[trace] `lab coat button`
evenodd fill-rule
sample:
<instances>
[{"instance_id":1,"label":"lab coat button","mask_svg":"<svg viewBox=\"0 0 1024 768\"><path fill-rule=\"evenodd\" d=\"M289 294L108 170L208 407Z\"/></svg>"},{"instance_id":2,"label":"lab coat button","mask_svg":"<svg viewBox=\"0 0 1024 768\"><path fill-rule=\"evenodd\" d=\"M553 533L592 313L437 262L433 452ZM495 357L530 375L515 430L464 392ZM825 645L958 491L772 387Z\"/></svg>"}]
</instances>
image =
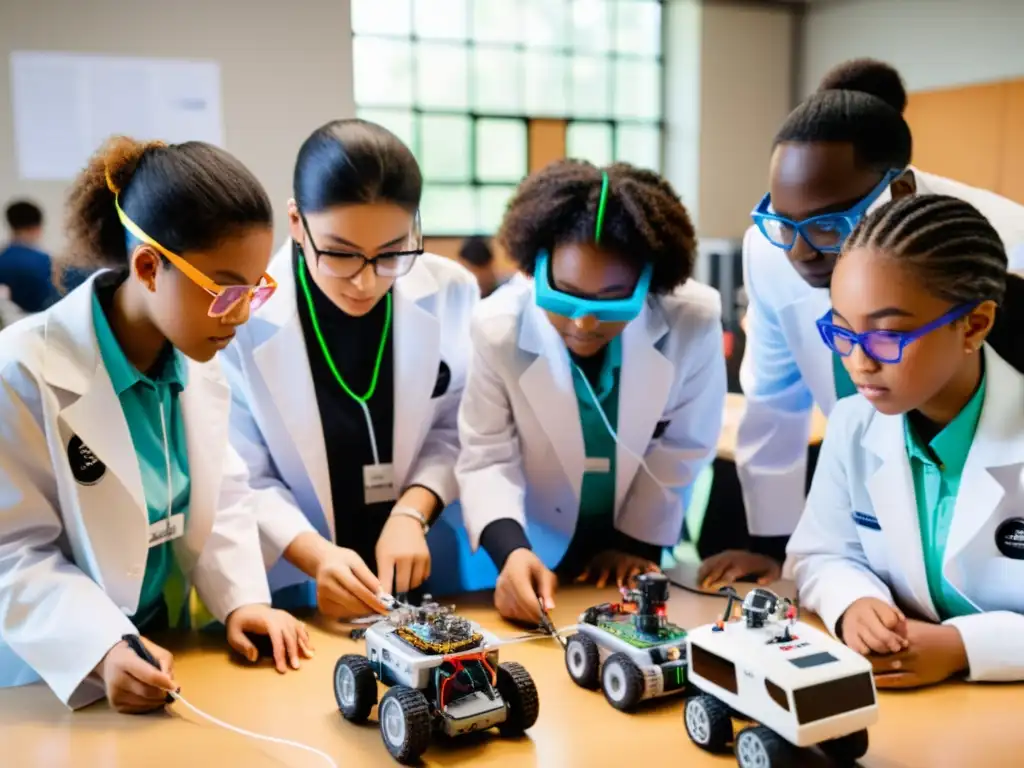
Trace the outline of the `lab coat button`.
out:
<instances>
[{"instance_id":1,"label":"lab coat button","mask_svg":"<svg viewBox=\"0 0 1024 768\"><path fill-rule=\"evenodd\" d=\"M126 574L128 578L138 578L141 574L141 568L137 567L133 567L128 570Z\"/></svg>"}]
</instances>

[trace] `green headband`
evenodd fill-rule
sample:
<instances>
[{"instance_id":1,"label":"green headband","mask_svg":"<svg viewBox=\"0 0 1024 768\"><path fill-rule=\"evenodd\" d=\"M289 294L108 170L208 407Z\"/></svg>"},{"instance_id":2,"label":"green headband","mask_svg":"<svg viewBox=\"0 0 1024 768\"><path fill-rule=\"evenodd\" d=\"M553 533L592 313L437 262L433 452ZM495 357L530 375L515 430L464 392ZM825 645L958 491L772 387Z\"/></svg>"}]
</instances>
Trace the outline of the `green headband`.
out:
<instances>
[{"instance_id":1,"label":"green headband","mask_svg":"<svg viewBox=\"0 0 1024 768\"><path fill-rule=\"evenodd\" d=\"M607 200L607 196L609 184L609 179L607 171L602 171L603 179L597 214L594 239L596 244L600 243Z\"/></svg>"}]
</instances>

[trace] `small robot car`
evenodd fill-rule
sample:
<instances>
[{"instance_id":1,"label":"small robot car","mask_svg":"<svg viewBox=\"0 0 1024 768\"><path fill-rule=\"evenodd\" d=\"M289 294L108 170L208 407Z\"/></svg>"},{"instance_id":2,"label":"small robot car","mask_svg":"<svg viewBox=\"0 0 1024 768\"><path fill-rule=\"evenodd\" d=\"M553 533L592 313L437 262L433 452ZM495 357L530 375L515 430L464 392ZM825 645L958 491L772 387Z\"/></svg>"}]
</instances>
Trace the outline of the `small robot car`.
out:
<instances>
[{"instance_id":1,"label":"small robot car","mask_svg":"<svg viewBox=\"0 0 1024 768\"><path fill-rule=\"evenodd\" d=\"M726 752L732 742L738 765L743 768L786 768L794 764L795 749L816 746L838 763L852 765L868 751L868 727L877 720L878 710L871 662L831 637L797 620L796 606L763 588L753 589L742 603L743 621L732 619L735 592L728 587L729 602L722 620L690 631L687 637L688 681L699 692L685 700L684 721L690 740L708 752ZM732 718L753 722L733 736Z\"/></svg>"},{"instance_id":2,"label":"small robot car","mask_svg":"<svg viewBox=\"0 0 1024 768\"><path fill-rule=\"evenodd\" d=\"M594 690L601 686L609 703L621 711L631 711L643 700L682 692L686 687L686 632L666 620L666 604L669 594L669 582L662 573L649 573L638 576L636 590L623 590L623 602L595 606L585 611L565 645L565 661L570 677L581 687Z\"/></svg>"},{"instance_id":3,"label":"small robot car","mask_svg":"<svg viewBox=\"0 0 1024 768\"><path fill-rule=\"evenodd\" d=\"M498 652L490 647L498 640L477 625L454 614L453 609L426 601L421 608L395 603L389 615L365 631L366 655L348 654L337 660L334 676L335 699L342 714L349 722L364 723L377 704L379 727L384 745L395 760L404 764L414 763L426 750L435 731L453 736L497 727L503 735L520 735L535 724L540 706L536 686L526 669L516 662L498 663ZM389 688L378 704L377 679Z\"/></svg>"}]
</instances>

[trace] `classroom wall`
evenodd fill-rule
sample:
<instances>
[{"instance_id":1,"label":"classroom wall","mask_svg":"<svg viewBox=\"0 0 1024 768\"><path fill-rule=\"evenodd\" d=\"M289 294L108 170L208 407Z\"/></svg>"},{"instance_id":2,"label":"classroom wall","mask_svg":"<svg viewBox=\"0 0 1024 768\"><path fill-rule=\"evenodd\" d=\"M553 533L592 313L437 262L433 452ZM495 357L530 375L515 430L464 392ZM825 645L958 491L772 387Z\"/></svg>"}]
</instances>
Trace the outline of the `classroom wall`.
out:
<instances>
[{"instance_id":1,"label":"classroom wall","mask_svg":"<svg viewBox=\"0 0 1024 768\"><path fill-rule=\"evenodd\" d=\"M702 17L700 68L699 229L702 238L740 238L751 223L750 212L766 191L769 156L774 135L792 107L793 61L792 54L797 28L795 9L791 7L765 7L743 2L705 2Z\"/></svg>"},{"instance_id":2,"label":"classroom wall","mask_svg":"<svg viewBox=\"0 0 1024 768\"><path fill-rule=\"evenodd\" d=\"M10 94L9 56L12 50L43 50L136 56L214 59L220 62L226 148L248 165L265 184L274 202L278 242L285 236L285 207L295 155L303 139L317 126L331 119L354 116L351 32L349 0L247 0L244 4L203 0L86 0L35 0L31 2L0 1L0 167L0 206L12 196L23 195L42 203L48 218L46 240L50 248L60 247L62 205L68 184L57 182L23 182L16 178Z\"/></svg>"},{"instance_id":3,"label":"classroom wall","mask_svg":"<svg viewBox=\"0 0 1024 768\"><path fill-rule=\"evenodd\" d=\"M839 0L818 0L807 5L799 40L801 55L799 90L802 98L813 91L822 75L833 65L850 58L866 56L882 59L896 66L904 77L909 91L928 90L1024 76L1024 47L1021 43L1021 33L1024 28L1024 3L1019 0Z\"/></svg>"}]
</instances>

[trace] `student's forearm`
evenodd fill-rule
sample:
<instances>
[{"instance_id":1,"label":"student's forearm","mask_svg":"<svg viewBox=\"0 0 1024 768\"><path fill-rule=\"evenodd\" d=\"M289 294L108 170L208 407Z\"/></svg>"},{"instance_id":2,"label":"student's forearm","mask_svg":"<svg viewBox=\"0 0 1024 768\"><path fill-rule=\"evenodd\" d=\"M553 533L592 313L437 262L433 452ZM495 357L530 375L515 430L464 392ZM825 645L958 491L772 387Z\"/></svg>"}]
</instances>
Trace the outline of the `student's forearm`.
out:
<instances>
[{"instance_id":1,"label":"student's forearm","mask_svg":"<svg viewBox=\"0 0 1024 768\"><path fill-rule=\"evenodd\" d=\"M284 556L287 561L312 578L316 577L320 564L328 553L336 547L316 532L307 532L299 535L285 549Z\"/></svg>"},{"instance_id":2,"label":"student's forearm","mask_svg":"<svg viewBox=\"0 0 1024 768\"><path fill-rule=\"evenodd\" d=\"M403 492L396 505L411 507L421 514L428 525L432 524L445 508L443 502L437 493L423 485L412 485Z\"/></svg>"},{"instance_id":3,"label":"student's forearm","mask_svg":"<svg viewBox=\"0 0 1024 768\"><path fill-rule=\"evenodd\" d=\"M498 570L502 570L509 555L518 548L531 549L529 540L521 524L512 518L501 518L490 523L482 532L480 542L481 547L488 553Z\"/></svg>"}]
</instances>

